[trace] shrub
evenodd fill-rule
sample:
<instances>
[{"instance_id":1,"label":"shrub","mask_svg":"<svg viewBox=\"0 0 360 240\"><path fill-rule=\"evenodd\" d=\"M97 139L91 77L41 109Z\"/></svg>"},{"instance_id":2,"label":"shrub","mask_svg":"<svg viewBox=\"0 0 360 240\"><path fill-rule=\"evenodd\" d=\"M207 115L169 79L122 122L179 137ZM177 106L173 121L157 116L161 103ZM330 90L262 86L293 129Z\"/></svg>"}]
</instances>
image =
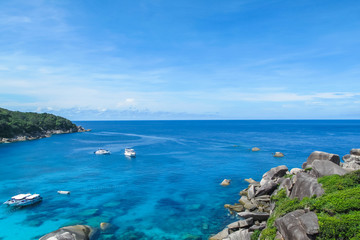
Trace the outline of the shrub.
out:
<instances>
[{"instance_id":1,"label":"shrub","mask_svg":"<svg viewBox=\"0 0 360 240\"><path fill-rule=\"evenodd\" d=\"M360 210L360 186L357 187L348 189L340 191L333 192L329 194L327 194L318 199L313 205L313 209L326 212L330 214L341 213L345 213L356 210Z\"/></svg>"},{"instance_id":2,"label":"shrub","mask_svg":"<svg viewBox=\"0 0 360 240\"><path fill-rule=\"evenodd\" d=\"M359 222L360 216L360 211L356 211L348 214L338 214L334 216L329 216L328 214L322 213L318 214L320 230L320 235L316 238L322 240L335 239L360 239L360 226Z\"/></svg>"}]
</instances>

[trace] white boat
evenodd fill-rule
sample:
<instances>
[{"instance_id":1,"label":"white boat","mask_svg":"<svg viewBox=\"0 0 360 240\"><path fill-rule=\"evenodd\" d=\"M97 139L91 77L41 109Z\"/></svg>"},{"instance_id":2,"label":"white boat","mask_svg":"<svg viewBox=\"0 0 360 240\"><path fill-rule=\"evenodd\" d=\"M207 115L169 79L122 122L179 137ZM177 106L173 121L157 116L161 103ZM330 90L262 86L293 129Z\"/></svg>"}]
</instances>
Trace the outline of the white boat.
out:
<instances>
[{"instance_id":1,"label":"white boat","mask_svg":"<svg viewBox=\"0 0 360 240\"><path fill-rule=\"evenodd\" d=\"M108 150L103 149L99 149L93 153L95 153L95 154L99 155L103 155L110 154L110 151Z\"/></svg>"},{"instance_id":2,"label":"white boat","mask_svg":"<svg viewBox=\"0 0 360 240\"><path fill-rule=\"evenodd\" d=\"M136 157L136 154L134 150L135 149L125 148L125 153L124 151L125 156L132 157Z\"/></svg>"},{"instance_id":3,"label":"white boat","mask_svg":"<svg viewBox=\"0 0 360 240\"><path fill-rule=\"evenodd\" d=\"M42 196L41 198L40 194L33 194L27 193L29 194L21 194L14 196L9 200L3 203L4 204L11 206L25 206L34 204L38 202L42 201Z\"/></svg>"},{"instance_id":4,"label":"white boat","mask_svg":"<svg viewBox=\"0 0 360 240\"><path fill-rule=\"evenodd\" d=\"M63 191L61 190L56 192L59 194L66 195L70 194L70 191Z\"/></svg>"}]
</instances>

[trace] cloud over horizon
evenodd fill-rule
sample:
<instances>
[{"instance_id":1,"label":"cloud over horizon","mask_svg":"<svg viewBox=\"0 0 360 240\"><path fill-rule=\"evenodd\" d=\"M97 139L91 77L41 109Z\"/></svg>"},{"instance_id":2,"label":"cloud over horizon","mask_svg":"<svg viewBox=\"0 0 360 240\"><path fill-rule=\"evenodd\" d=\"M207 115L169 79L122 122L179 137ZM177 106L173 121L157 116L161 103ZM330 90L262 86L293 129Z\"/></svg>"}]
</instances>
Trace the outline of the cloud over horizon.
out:
<instances>
[{"instance_id":1,"label":"cloud over horizon","mask_svg":"<svg viewBox=\"0 0 360 240\"><path fill-rule=\"evenodd\" d=\"M66 116L73 120L110 119L323 119L360 119L360 70L358 61L360 36L358 11L360 6L356 1L317 3L311 1L295 2L230 1L225 3L216 1L180 2L154 1L92 3L67 1L57 2L16 0L18 1L0 3L0 60L0 91L1 107L26 111L48 111Z\"/></svg>"}]
</instances>

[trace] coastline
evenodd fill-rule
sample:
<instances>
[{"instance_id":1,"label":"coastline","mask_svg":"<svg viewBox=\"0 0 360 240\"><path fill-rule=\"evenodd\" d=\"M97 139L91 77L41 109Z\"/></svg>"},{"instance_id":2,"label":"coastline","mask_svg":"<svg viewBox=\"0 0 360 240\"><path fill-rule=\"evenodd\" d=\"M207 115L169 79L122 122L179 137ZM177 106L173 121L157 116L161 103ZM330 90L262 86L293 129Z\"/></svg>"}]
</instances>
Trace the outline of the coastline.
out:
<instances>
[{"instance_id":1,"label":"coastline","mask_svg":"<svg viewBox=\"0 0 360 240\"><path fill-rule=\"evenodd\" d=\"M53 135L64 134L82 132L88 132L92 130L90 129L85 129L81 126L77 126L77 128L76 129L62 130L54 130L46 131L39 133L38 133L31 135L21 135L11 138L0 138L0 144L5 143L13 143L15 142L30 141L45 138L51 137Z\"/></svg>"},{"instance_id":2,"label":"coastline","mask_svg":"<svg viewBox=\"0 0 360 240\"><path fill-rule=\"evenodd\" d=\"M239 193L240 198L238 203L224 205L231 215L235 215L239 220L229 224L221 231L209 238L211 240L265 240L269 239L288 240L333 239L346 234L346 239L359 236L356 231L360 224L349 221L344 224L348 229L333 223L342 218L347 219L360 213L358 205L352 205L352 201L356 200L356 194L360 189L359 183L360 179L360 149L352 149L349 154L342 157L344 162L340 162L340 155L317 151L313 152L302 165L302 168L289 169L284 165L272 168L263 175L261 181L256 181L251 178L245 180L250 185ZM339 205L351 206L345 210L332 202L339 202L338 198L347 195ZM327 230L328 226L332 229ZM347 181L347 185L343 185Z\"/></svg>"}]
</instances>

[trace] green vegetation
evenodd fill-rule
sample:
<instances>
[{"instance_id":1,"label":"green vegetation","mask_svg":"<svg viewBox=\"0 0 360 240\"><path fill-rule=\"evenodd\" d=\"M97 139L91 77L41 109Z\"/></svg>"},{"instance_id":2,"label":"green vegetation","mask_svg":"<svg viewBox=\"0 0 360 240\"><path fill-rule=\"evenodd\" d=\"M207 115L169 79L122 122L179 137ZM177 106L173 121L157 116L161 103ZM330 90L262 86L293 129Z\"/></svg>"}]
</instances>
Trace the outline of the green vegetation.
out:
<instances>
[{"instance_id":1,"label":"green vegetation","mask_svg":"<svg viewBox=\"0 0 360 240\"><path fill-rule=\"evenodd\" d=\"M46 113L41 114L28 112L25 113L16 111L11 111L1 108L0 109L0 138L10 138L18 136L30 136L43 133L50 130L76 131L77 127L71 121L61 117Z\"/></svg>"},{"instance_id":2,"label":"green vegetation","mask_svg":"<svg viewBox=\"0 0 360 240\"><path fill-rule=\"evenodd\" d=\"M259 230L255 230L253 234L251 236L251 240L257 240L261 233L261 231Z\"/></svg>"},{"instance_id":3,"label":"green vegetation","mask_svg":"<svg viewBox=\"0 0 360 240\"><path fill-rule=\"evenodd\" d=\"M322 183L325 193L324 195L318 198L314 197L301 200L288 198L284 189L280 190L276 195L272 197L272 200L276 202L276 208L270 217L267 222L267 228L261 232L261 239L266 240L274 239L276 234L277 229L274 225L275 220L294 210L299 209L309 208L317 214L319 221L320 233L316 238L321 240L330 239L352 239L350 240L360 239L360 170L342 176L336 175L323 177L318 179L319 183Z\"/></svg>"}]
</instances>

